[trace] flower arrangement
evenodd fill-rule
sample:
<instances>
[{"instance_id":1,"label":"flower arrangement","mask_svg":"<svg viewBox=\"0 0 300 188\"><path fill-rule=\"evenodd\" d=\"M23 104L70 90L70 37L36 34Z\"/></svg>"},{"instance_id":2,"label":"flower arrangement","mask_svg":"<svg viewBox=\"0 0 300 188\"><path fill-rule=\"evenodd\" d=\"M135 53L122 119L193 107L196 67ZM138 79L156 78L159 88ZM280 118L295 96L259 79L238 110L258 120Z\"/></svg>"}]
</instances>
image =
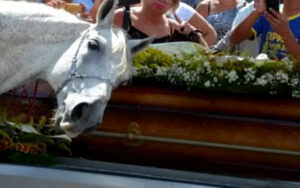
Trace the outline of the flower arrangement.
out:
<instances>
[{"instance_id":1,"label":"flower arrangement","mask_svg":"<svg viewBox=\"0 0 300 188\"><path fill-rule=\"evenodd\" d=\"M0 162L7 162L29 164L36 164L51 165L55 163L55 155L70 155L71 151L69 147L71 142L70 138L63 136L49 136L52 135L56 135L58 132L55 127L46 125L46 119L44 116L37 122L39 123L34 123L33 118L30 119L30 122L26 123L21 123L21 120L24 119L25 114L22 114L17 117L8 117L6 110L0 110Z\"/></svg>"},{"instance_id":2,"label":"flower arrangement","mask_svg":"<svg viewBox=\"0 0 300 188\"><path fill-rule=\"evenodd\" d=\"M206 49L197 44L191 43L179 43L169 47L177 50L172 52L167 46L153 46L148 48L135 56L133 61L134 65L134 76L137 78L151 80L157 82L164 83L186 88L190 90L197 89L201 89L217 91L256 94L286 95L290 96L297 93L299 88L299 74L295 69L294 62L287 58L280 60L271 60L262 54L256 58L243 56L229 55L225 53L217 53L212 50Z\"/></svg>"}]
</instances>

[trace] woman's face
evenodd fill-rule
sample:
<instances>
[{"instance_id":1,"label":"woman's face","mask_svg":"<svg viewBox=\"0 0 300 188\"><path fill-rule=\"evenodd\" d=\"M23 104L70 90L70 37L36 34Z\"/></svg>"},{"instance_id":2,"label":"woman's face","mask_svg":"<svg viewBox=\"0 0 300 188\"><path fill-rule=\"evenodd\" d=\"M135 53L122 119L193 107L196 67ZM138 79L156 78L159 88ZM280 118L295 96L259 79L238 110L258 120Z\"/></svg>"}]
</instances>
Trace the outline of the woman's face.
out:
<instances>
[{"instance_id":1,"label":"woman's face","mask_svg":"<svg viewBox=\"0 0 300 188\"><path fill-rule=\"evenodd\" d=\"M152 7L151 8L154 12L163 14L175 6L175 0L143 0L143 2L144 6L148 7Z\"/></svg>"}]
</instances>

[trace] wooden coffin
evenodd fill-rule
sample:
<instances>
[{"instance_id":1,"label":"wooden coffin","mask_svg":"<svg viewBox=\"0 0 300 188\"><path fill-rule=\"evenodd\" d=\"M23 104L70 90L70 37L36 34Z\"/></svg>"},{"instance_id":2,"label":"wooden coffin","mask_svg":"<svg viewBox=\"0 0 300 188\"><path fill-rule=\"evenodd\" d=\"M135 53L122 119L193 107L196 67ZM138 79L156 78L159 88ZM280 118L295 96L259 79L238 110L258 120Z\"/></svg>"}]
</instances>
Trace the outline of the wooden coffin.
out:
<instances>
[{"instance_id":1,"label":"wooden coffin","mask_svg":"<svg viewBox=\"0 0 300 188\"><path fill-rule=\"evenodd\" d=\"M102 123L96 132L90 135L81 136L74 140L72 146L74 157L82 157L90 159L106 160L172 168L180 168L196 170L210 169L212 164L217 166L230 164L277 168L293 170L300 170L300 100L291 98L256 98L249 96L226 95L196 91L191 92L162 86L133 84L134 85L118 88L113 92ZM33 110L23 103L28 99L23 99L22 109L20 110L19 98L13 98L7 95L0 97L0 106L6 106L17 113L30 111L31 115L37 118L42 115L51 116L56 104L54 99L37 99ZM228 167L219 167L223 169L228 170Z\"/></svg>"},{"instance_id":2,"label":"wooden coffin","mask_svg":"<svg viewBox=\"0 0 300 188\"><path fill-rule=\"evenodd\" d=\"M113 92L111 101L107 108L103 122L97 131L90 136L82 136L74 141L75 153L83 157L93 159L122 160L152 165L170 165L174 167L183 168L202 169L207 163L226 163L245 164L253 166L258 166L295 169L300 170L300 100L288 98L258 98L212 94L200 92L190 92L158 86L149 86L133 85L129 87L122 87Z\"/></svg>"},{"instance_id":3,"label":"wooden coffin","mask_svg":"<svg viewBox=\"0 0 300 188\"><path fill-rule=\"evenodd\" d=\"M75 152L84 157L94 159L121 160L152 165L164 165L176 168L186 168L200 170L211 164L238 164L298 170L300 169L300 100L295 98L245 95L216 93L212 92L195 91L191 92L166 86L151 85L144 83L135 83L128 87L121 87L114 91L102 124L97 132L87 137L81 137L74 141ZM180 54L183 50L187 53L197 52L193 45L182 43L169 45L162 44L155 47L168 54Z\"/></svg>"}]
</instances>

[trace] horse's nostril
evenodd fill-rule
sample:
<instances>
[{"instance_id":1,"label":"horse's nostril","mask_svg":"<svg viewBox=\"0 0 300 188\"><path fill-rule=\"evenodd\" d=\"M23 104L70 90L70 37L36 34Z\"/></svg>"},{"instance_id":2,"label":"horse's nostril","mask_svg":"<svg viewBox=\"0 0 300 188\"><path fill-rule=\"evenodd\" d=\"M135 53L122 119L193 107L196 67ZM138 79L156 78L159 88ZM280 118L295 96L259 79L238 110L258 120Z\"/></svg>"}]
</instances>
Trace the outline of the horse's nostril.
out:
<instances>
[{"instance_id":1,"label":"horse's nostril","mask_svg":"<svg viewBox=\"0 0 300 188\"><path fill-rule=\"evenodd\" d=\"M72 111L71 115L71 119L74 123L75 122L81 119L84 114L85 108L86 108L90 105L87 103L81 103L77 105L76 105Z\"/></svg>"}]
</instances>

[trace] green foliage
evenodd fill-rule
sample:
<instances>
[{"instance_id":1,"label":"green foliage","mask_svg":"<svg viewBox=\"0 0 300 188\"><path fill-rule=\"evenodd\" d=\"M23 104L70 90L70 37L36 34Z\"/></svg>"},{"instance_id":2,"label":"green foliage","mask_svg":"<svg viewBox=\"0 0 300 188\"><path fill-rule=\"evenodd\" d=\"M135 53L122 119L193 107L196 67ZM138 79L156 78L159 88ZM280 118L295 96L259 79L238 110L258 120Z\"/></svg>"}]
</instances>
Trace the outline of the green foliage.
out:
<instances>
[{"instance_id":1,"label":"green foliage","mask_svg":"<svg viewBox=\"0 0 300 188\"><path fill-rule=\"evenodd\" d=\"M160 67L170 67L170 66L172 63L172 57L164 53L157 49L149 47L147 49L136 55L133 61L134 66L139 68L145 66L149 66L155 69L155 68Z\"/></svg>"},{"instance_id":2,"label":"green foliage","mask_svg":"<svg viewBox=\"0 0 300 188\"><path fill-rule=\"evenodd\" d=\"M46 124L47 120L45 116L42 116L38 123L36 127L36 129L40 132L44 126Z\"/></svg>"},{"instance_id":3,"label":"green foliage","mask_svg":"<svg viewBox=\"0 0 300 188\"><path fill-rule=\"evenodd\" d=\"M195 45L193 52L182 51L172 55L164 53L157 49L149 48L134 57L134 62L135 68L134 75L136 78L149 80L179 87L183 87L190 90L201 89L222 92L228 92L271 95L284 95L291 96L299 91L299 73L295 69L294 62L286 58L280 61L278 60L256 59L249 57L241 57L224 53L216 53L210 50Z\"/></svg>"},{"instance_id":4,"label":"green foliage","mask_svg":"<svg viewBox=\"0 0 300 188\"><path fill-rule=\"evenodd\" d=\"M8 115L6 110L0 109L0 162L24 163L25 164L36 164L51 165L55 163L55 159L54 156L61 155L71 155L70 145L70 141L66 139L62 138L57 138L52 137L51 133L57 133L56 128L52 126L46 125L47 120L45 116L42 116L36 124L32 116L27 124L23 122L25 118L24 114L19 114L21 115L11 117Z\"/></svg>"},{"instance_id":5,"label":"green foliage","mask_svg":"<svg viewBox=\"0 0 300 188\"><path fill-rule=\"evenodd\" d=\"M8 118L7 117L7 113L6 109L1 109L0 107L0 123L5 122L6 122Z\"/></svg>"}]
</instances>

